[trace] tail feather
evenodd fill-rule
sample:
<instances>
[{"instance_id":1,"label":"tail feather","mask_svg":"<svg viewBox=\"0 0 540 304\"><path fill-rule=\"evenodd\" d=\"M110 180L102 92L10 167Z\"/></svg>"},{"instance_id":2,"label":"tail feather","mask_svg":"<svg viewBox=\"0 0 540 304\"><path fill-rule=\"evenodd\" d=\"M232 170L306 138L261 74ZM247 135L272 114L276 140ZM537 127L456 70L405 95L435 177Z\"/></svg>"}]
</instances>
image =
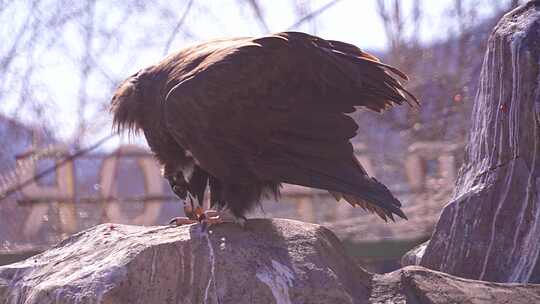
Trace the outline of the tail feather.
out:
<instances>
[{"instance_id":1,"label":"tail feather","mask_svg":"<svg viewBox=\"0 0 540 304\"><path fill-rule=\"evenodd\" d=\"M384 185L376 180L375 178L369 177L356 161L338 163L332 162L326 162L319 160L310 160L306 158L294 160L290 157L287 162L277 161L266 163L259 163L260 172L287 183L295 184L309 187L327 190L337 199L343 198L353 206L357 205L369 211L378 215L385 220L388 218L393 219L392 214L395 214L402 218L408 219L400 208L401 204Z\"/></svg>"},{"instance_id":2,"label":"tail feather","mask_svg":"<svg viewBox=\"0 0 540 304\"><path fill-rule=\"evenodd\" d=\"M361 198L351 195L341 194L344 199L350 204L354 207L359 206L366 211L373 213L377 215L387 223L389 218L391 221L395 222L395 219L393 215L393 212L387 209L378 206L373 204L368 201L366 201ZM407 219L406 215L400 209L396 209L398 210L394 211L397 215L405 219Z\"/></svg>"}]
</instances>

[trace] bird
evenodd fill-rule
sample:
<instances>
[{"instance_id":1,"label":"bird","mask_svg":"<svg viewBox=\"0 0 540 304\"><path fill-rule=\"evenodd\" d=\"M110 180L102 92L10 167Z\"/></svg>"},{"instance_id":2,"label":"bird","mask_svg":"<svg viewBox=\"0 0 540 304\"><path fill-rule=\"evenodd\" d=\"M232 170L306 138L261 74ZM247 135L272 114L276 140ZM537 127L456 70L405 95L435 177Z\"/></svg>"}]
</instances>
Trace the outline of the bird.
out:
<instances>
[{"instance_id":1,"label":"bird","mask_svg":"<svg viewBox=\"0 0 540 304\"><path fill-rule=\"evenodd\" d=\"M349 43L326 39L300 32L281 32L258 37L248 37L217 39L185 48L164 58L160 62L140 70L122 82L113 94L110 106L115 131L133 133L142 132L173 191L184 203L185 217L174 218L171 223L179 225L205 220L211 223L219 223L227 219L243 225L247 221L246 214L266 198L279 199L281 186L285 183L326 190L338 201L342 199L352 205L361 207L385 220L395 221L394 215L407 219L401 208L401 203L384 184L370 176L355 157L351 140L361 129L350 115L359 107L380 113L394 106L406 103L415 108L419 106L419 100L400 82L409 78L397 68L383 63L375 56ZM211 210L202 210L203 201L209 191Z\"/></svg>"}]
</instances>

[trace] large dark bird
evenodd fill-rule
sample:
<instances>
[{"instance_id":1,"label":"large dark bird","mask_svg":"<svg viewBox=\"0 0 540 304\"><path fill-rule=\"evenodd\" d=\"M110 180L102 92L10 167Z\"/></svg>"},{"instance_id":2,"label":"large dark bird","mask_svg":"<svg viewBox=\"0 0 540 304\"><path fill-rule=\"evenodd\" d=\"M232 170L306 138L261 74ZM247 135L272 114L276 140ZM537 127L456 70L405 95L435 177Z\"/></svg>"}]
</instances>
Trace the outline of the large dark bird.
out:
<instances>
[{"instance_id":1,"label":"large dark bird","mask_svg":"<svg viewBox=\"0 0 540 304\"><path fill-rule=\"evenodd\" d=\"M405 75L395 68L382 63L375 57L350 44L325 39L298 32L283 32L259 38L240 38L211 41L185 49L166 58L159 63L139 71L121 84L111 100L115 126L119 129L142 130L151 149L164 168L164 174L179 197L193 206L195 200L201 207L205 192L209 186L211 206L223 211L228 210L236 220L245 219L245 214L267 195L278 196L281 182L328 190L338 200L343 198L354 206L358 205L386 219L393 219L393 214L406 218L400 208L401 204L384 185L368 175L353 154L353 149L349 139L355 136L359 126L347 114L355 111L355 106L361 106L377 112L405 102L416 106L418 100L401 85L396 76L406 79ZM201 217L201 213L188 208L188 216L193 219Z\"/></svg>"}]
</instances>

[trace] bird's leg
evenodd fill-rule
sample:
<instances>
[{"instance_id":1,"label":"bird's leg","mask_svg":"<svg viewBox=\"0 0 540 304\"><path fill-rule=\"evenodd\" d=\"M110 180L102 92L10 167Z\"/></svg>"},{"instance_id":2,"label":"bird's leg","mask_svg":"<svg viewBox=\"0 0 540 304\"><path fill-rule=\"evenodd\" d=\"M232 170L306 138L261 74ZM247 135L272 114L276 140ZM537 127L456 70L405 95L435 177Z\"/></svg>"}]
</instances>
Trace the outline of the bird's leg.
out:
<instances>
[{"instance_id":1,"label":"bird's leg","mask_svg":"<svg viewBox=\"0 0 540 304\"><path fill-rule=\"evenodd\" d=\"M234 216L229 210L204 210L200 205L196 207L194 206L195 198L188 190L188 184L180 171L174 175L166 176L173 191L184 203L184 212L187 217L176 217L170 220L169 224L178 226L196 223L201 223L203 232L210 225L214 225L227 222L239 224L243 229L247 220L244 216L240 217Z\"/></svg>"},{"instance_id":2,"label":"bird's leg","mask_svg":"<svg viewBox=\"0 0 540 304\"><path fill-rule=\"evenodd\" d=\"M178 217L172 218L169 222L170 225L174 225L178 226L196 223L198 222L198 218L195 211L193 204L193 197L188 193L187 188L187 183L180 173L173 176L168 176L167 178L171 187L173 192L183 201L183 206L186 217ZM189 204L187 203L189 199Z\"/></svg>"},{"instance_id":3,"label":"bird's leg","mask_svg":"<svg viewBox=\"0 0 540 304\"><path fill-rule=\"evenodd\" d=\"M196 223L200 222L196 212L197 209L193 209L193 204L191 199L189 199L190 203L188 203L185 199L184 202L184 212L186 216L187 217L178 217L172 218L169 222L170 225L180 226L183 225L187 225Z\"/></svg>"}]
</instances>

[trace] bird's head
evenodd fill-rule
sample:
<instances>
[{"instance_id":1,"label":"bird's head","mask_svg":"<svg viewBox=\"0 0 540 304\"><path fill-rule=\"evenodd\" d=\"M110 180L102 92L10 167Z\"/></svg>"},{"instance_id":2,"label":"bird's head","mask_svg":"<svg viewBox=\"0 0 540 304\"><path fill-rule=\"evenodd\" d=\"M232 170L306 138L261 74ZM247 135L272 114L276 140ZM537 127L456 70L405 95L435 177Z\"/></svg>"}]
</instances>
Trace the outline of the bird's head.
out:
<instances>
[{"instance_id":1,"label":"bird's head","mask_svg":"<svg viewBox=\"0 0 540 304\"><path fill-rule=\"evenodd\" d=\"M129 132L136 132L142 128L142 122L146 114L145 109L148 105L145 106L145 100L143 92L144 83L143 76L144 71L139 71L121 83L116 90L111 101L110 112L114 114L113 123L113 128L119 132L126 130Z\"/></svg>"}]
</instances>

